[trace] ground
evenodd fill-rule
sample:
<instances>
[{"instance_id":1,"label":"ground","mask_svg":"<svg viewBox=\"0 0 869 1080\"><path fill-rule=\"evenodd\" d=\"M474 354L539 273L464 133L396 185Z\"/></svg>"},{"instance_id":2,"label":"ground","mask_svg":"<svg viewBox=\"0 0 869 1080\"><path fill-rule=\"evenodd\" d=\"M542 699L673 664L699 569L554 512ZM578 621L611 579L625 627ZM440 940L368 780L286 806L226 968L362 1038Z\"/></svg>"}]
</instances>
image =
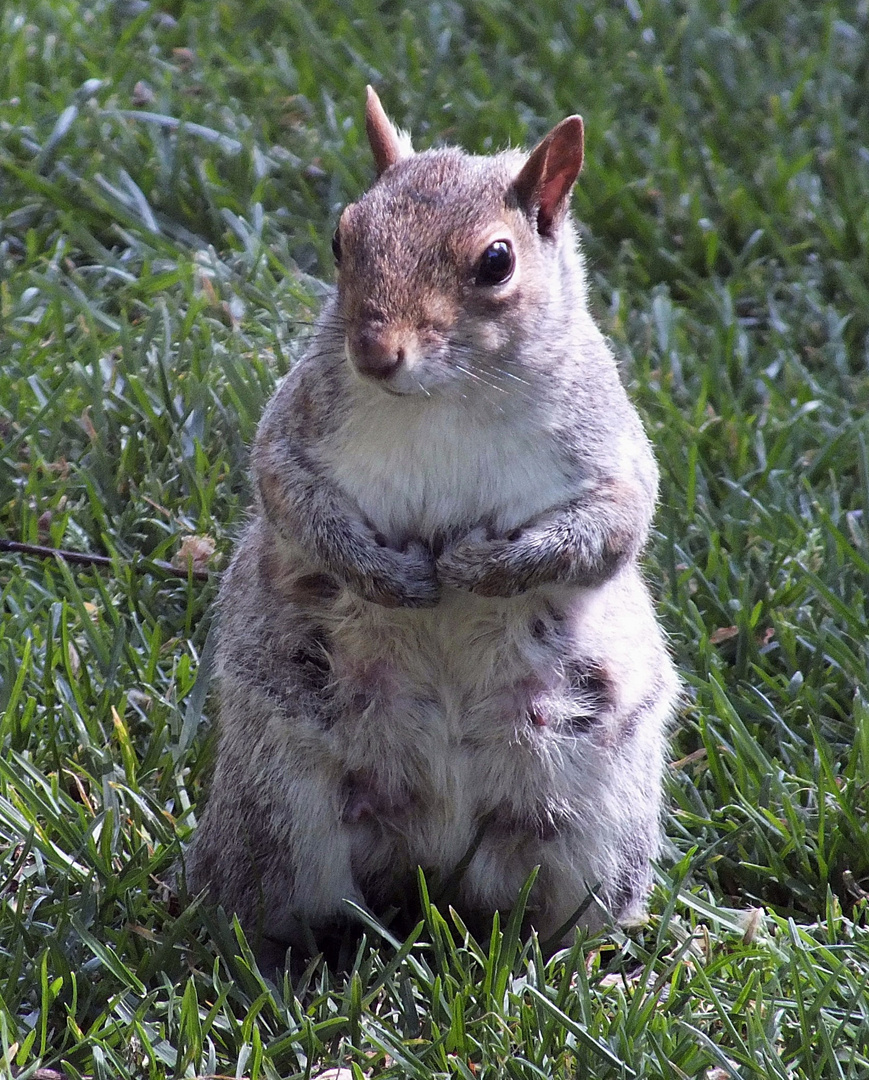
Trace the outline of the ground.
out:
<instances>
[{"instance_id":1,"label":"ground","mask_svg":"<svg viewBox=\"0 0 869 1080\"><path fill-rule=\"evenodd\" d=\"M359 1077L855 1078L869 1074L869 711L867 705L869 302L869 7L861 2L565 2L398 5L376 1L6 0L0 21L0 539L106 556L106 567L0 551L0 1076L49 1067L70 1077L304 1077L343 1062ZM535 141L565 114L584 114L588 157L574 200L591 269L591 302L615 349L659 455L664 489L646 569L687 688L672 747L666 851L646 926L585 941L547 962L512 922L483 943L463 936L448 912L425 906L424 927L401 944L373 926L344 976L314 964L296 987L265 984L236 928L196 906L180 910L164 887L200 804L211 758L208 633L215 587L247 508L246 450L267 394L300 352L331 273L330 239L338 213L372 178L361 118L367 81L421 147L450 140L478 152Z\"/></svg>"}]
</instances>

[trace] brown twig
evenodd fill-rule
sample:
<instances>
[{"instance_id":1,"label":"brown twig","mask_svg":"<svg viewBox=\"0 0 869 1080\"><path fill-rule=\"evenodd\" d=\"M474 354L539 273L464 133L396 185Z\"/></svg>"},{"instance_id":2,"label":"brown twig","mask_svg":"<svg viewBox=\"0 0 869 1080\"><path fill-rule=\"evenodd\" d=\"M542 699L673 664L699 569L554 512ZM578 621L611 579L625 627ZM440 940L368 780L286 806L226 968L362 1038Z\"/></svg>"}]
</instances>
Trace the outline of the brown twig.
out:
<instances>
[{"instance_id":1,"label":"brown twig","mask_svg":"<svg viewBox=\"0 0 869 1080\"><path fill-rule=\"evenodd\" d=\"M0 551L9 551L41 558L59 558L66 562L76 564L113 567L113 560L106 556L72 551L8 540L0 538ZM196 580L208 580L210 575L207 570L196 568L181 568L160 560L150 560L144 559L140 562L127 563L135 571L141 573L156 571L172 576L187 579L190 575Z\"/></svg>"}]
</instances>

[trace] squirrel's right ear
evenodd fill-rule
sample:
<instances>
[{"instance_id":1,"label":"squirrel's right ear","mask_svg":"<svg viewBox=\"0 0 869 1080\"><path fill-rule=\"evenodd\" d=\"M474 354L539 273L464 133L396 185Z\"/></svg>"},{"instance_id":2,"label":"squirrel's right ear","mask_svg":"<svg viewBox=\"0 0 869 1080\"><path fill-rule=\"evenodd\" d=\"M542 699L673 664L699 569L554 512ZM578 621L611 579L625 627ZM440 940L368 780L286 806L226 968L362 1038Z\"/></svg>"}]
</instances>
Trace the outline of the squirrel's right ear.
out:
<instances>
[{"instance_id":1,"label":"squirrel's right ear","mask_svg":"<svg viewBox=\"0 0 869 1080\"><path fill-rule=\"evenodd\" d=\"M541 235L552 236L568 210L570 194L583 162L584 142L583 122L581 116L575 115L562 120L534 149L514 182L520 206L536 219L537 229Z\"/></svg>"},{"instance_id":2,"label":"squirrel's right ear","mask_svg":"<svg viewBox=\"0 0 869 1080\"><path fill-rule=\"evenodd\" d=\"M404 158L410 156L413 152L409 136L395 128L387 116L377 94L372 87L368 84L365 116L366 130L374 159L378 177L388 168Z\"/></svg>"}]
</instances>

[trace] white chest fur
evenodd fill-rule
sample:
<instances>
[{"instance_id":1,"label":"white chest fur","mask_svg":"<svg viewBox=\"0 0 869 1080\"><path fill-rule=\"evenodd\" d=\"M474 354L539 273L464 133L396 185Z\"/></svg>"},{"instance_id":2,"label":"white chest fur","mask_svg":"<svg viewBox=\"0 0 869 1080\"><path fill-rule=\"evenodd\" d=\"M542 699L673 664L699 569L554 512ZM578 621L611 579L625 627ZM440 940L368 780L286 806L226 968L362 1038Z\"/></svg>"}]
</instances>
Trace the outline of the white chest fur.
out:
<instances>
[{"instance_id":1,"label":"white chest fur","mask_svg":"<svg viewBox=\"0 0 869 1080\"><path fill-rule=\"evenodd\" d=\"M565 500L575 488L543 417L529 416L528 408L483 411L466 402L441 398L393 397L378 390L361 396L336 438L330 456L331 471L342 490L353 497L372 525L395 543L413 536L424 539L485 524L500 533L516 528L543 511Z\"/></svg>"}]
</instances>

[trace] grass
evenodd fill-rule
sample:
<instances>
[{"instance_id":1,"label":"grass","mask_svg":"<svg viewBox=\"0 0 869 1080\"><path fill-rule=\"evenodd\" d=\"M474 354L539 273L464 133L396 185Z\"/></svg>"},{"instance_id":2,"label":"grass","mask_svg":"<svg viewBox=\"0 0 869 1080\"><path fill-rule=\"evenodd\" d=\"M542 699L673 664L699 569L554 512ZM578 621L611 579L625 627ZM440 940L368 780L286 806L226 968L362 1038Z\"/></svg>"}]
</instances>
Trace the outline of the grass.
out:
<instances>
[{"instance_id":1,"label":"grass","mask_svg":"<svg viewBox=\"0 0 869 1080\"><path fill-rule=\"evenodd\" d=\"M110 570L0 552L0 1076L36 1077L38 1067L70 1078L307 1077L342 1062L358 1077L854 1078L869 1076L869 604L869 146L869 10L863 1L673 0L397 5L366 0L177 0L145 6L126 0L6 0L0 21L0 537L106 555ZM346 977L314 963L296 987L265 984L237 927L195 905L180 911L164 884L194 821L212 753L207 718L208 627L215 585L247 507L246 450L268 392L300 353L330 272L329 242L336 215L372 175L360 121L367 80L422 146L443 138L480 151L533 140L577 108L586 117L589 156L575 199L589 256L594 307L616 347L657 449L665 485L648 569L687 689L673 743L667 852L646 927L585 941L547 962L509 923L481 945L428 904L423 925L403 944L371 926ZM160 570L196 535L214 542L208 582Z\"/></svg>"}]
</instances>

